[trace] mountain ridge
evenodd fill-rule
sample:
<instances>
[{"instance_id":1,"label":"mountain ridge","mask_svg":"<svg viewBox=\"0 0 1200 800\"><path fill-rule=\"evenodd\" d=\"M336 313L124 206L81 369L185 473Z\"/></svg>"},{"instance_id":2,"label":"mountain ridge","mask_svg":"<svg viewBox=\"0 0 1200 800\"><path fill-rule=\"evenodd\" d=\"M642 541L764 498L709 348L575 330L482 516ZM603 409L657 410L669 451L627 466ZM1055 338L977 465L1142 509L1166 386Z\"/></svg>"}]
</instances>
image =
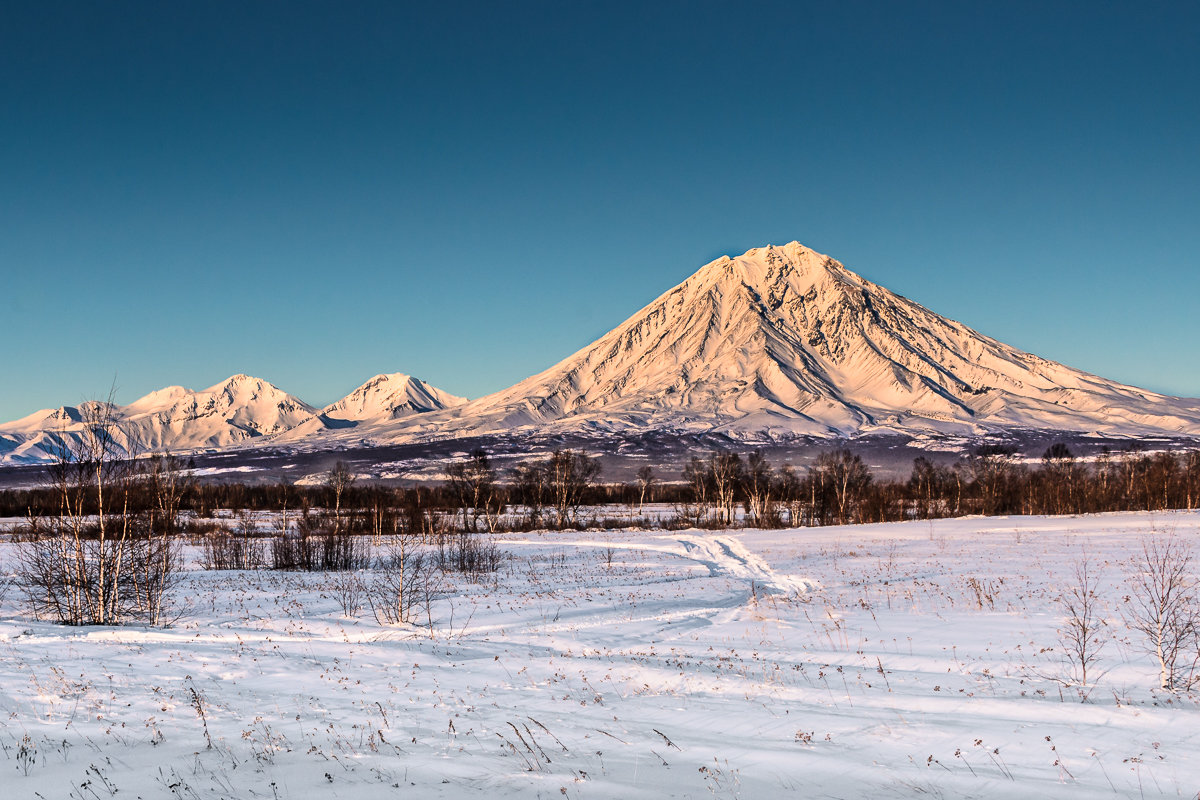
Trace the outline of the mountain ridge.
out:
<instances>
[{"instance_id":1,"label":"mountain ridge","mask_svg":"<svg viewBox=\"0 0 1200 800\"><path fill-rule=\"evenodd\" d=\"M626 436L648 431L723 435L734 439L849 438L872 435L981 437L1012 430L1059 431L1098 437L1200 437L1200 400L1170 397L1096 376L1006 345L859 276L840 263L795 241L713 260L647 304L609 332L541 372L500 391L468 402L403 373L376 375L342 399L318 410L254 377L237 375L200 393L169 386L129 404L140 416L160 415L156 430L195 419L220 419L225 427L175 430L175 445L219 447L259 446L319 450L495 436ZM26 431L77 422L79 409L44 410L0 428L0 462L38 455Z\"/></svg>"},{"instance_id":2,"label":"mountain ridge","mask_svg":"<svg viewBox=\"0 0 1200 800\"><path fill-rule=\"evenodd\" d=\"M262 379L240 373L199 391L171 385L151 392L124 406L103 401L87 401L78 405L41 410L0 427L0 463L16 464L52 461L84 435L85 424L98 416L110 418L116 425L115 446L121 454L168 451L181 453L234 447L306 426L315 431L351 421L355 423L373 419L365 401L356 410L349 407L355 398L365 398L368 392L377 414L392 418L408 413L422 413L466 401L404 374L378 375L337 402L319 410Z\"/></svg>"}]
</instances>

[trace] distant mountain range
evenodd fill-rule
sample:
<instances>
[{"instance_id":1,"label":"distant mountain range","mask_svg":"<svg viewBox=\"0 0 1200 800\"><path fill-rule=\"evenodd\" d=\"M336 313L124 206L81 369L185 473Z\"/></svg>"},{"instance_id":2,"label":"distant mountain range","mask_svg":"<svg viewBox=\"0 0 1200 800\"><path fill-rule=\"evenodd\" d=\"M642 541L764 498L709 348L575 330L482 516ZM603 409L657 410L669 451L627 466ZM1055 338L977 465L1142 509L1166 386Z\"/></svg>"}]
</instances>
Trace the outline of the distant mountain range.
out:
<instances>
[{"instance_id":1,"label":"distant mountain range","mask_svg":"<svg viewBox=\"0 0 1200 800\"><path fill-rule=\"evenodd\" d=\"M404 374L378 375L341 400L319 411L264 381L239 375L199 393L171 386L115 410L130 434L148 448L178 452L246 445L326 450L484 436L556 435L595 436L632 435L648 431L685 434L719 433L736 439L781 440L791 437L856 437L873 434L982 436L1005 431L1059 431L1108 437L1200 437L1200 400L1175 398L1110 381L1012 348L862 278L832 259L794 242L780 247L768 246L711 262L595 342L543 372L502 391L468 403ZM0 426L0 462L25 463L45 460L80 421L81 408L60 407Z\"/></svg>"},{"instance_id":2,"label":"distant mountain range","mask_svg":"<svg viewBox=\"0 0 1200 800\"><path fill-rule=\"evenodd\" d=\"M267 440L282 433L313 434L326 429L348 430L363 424L367 428L408 415L440 410L467 402L402 373L376 376L339 401L319 410L259 378L239 374L200 392L174 385L151 393L124 407L96 402L39 411L20 420L0 426L0 463L17 464L53 460L56 454L83 434L86 421L100 412L114 419L118 446L131 453L170 451L174 453L219 449Z\"/></svg>"}]
</instances>

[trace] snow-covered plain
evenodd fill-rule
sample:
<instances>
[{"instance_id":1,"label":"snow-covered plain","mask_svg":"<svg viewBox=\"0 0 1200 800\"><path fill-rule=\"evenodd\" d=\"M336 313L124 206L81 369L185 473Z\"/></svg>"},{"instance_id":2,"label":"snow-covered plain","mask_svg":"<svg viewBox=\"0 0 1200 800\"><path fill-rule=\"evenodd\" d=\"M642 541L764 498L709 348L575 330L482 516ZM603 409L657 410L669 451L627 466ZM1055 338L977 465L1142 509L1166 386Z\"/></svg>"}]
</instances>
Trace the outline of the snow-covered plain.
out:
<instances>
[{"instance_id":1,"label":"snow-covered plain","mask_svg":"<svg viewBox=\"0 0 1200 800\"><path fill-rule=\"evenodd\" d=\"M14 589L0 608L0 795L13 798L658 797L1195 797L1200 786L1200 707L1195 698L1156 691L1157 668L1122 622L1129 563L1146 535L1197 537L1200 512L1052 518L993 518L764 532L592 532L504 537L505 566L482 584L455 580L431 608L431 627L380 627L368 612L346 619L325 575L202 571L193 560L178 596L181 616L170 628L69 629L26 619ZM1086 702L1052 678L1064 675L1056 630L1063 620L1056 600L1084 553L1100 570L1104 605L1114 636L1102 652L1105 674ZM12 565L12 544L0 545L6 568Z\"/></svg>"}]
</instances>

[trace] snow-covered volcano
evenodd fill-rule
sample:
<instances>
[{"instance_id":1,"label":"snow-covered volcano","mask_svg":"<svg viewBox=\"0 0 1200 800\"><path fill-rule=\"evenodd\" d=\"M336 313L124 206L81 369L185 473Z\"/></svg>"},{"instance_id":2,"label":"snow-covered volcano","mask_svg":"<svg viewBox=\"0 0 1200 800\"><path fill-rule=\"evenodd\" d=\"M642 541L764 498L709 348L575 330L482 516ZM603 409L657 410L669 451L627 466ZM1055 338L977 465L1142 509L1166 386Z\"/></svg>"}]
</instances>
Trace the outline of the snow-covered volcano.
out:
<instances>
[{"instance_id":1,"label":"snow-covered volcano","mask_svg":"<svg viewBox=\"0 0 1200 800\"><path fill-rule=\"evenodd\" d=\"M361 426L368 429L398 419L459 406L467 402L466 398L452 395L404 373L378 374L340 400L327 406L288 432L287 440L300 441L323 430L344 430Z\"/></svg>"},{"instance_id":2,"label":"snow-covered volcano","mask_svg":"<svg viewBox=\"0 0 1200 800\"><path fill-rule=\"evenodd\" d=\"M861 278L832 259L794 242L780 247L769 246L713 261L600 339L547 370L505 390L451 410L400 424L389 432L395 439L510 433L516 431L629 432L647 429L724 432L733 435L785 435L850 436L877 432L982 434L992 430L1020 428L1120 435L1200 435L1200 401L1173 398L1109 381L1012 348Z\"/></svg>"},{"instance_id":3,"label":"snow-covered volcano","mask_svg":"<svg viewBox=\"0 0 1200 800\"><path fill-rule=\"evenodd\" d=\"M468 402L465 398L452 395L404 373L379 374L369 380L342 399L322 409L321 414L328 418L343 421L372 421L382 419L391 419L458 406Z\"/></svg>"}]
</instances>

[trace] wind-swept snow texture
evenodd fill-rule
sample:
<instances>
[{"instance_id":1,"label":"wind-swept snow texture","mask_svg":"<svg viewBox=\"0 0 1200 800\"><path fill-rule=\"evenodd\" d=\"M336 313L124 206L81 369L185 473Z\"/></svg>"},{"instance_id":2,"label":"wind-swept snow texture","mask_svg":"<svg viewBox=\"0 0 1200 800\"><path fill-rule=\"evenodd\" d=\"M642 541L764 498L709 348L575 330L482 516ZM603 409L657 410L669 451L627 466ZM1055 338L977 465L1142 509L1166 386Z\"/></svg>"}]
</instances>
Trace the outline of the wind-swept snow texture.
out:
<instances>
[{"instance_id":1,"label":"wind-swept snow texture","mask_svg":"<svg viewBox=\"0 0 1200 800\"><path fill-rule=\"evenodd\" d=\"M495 434L517 430L630 431L655 428L747 434L839 436L894 432L939 432L977 435L1000 429L1043 429L1130 436L1200 434L1200 401L1173 398L1109 381L1009 347L857 276L835 260L796 243L758 248L708 264L602 338L549 369L506 390L441 414L399 425L397 433L424 430L441 435Z\"/></svg>"},{"instance_id":2,"label":"wind-swept snow texture","mask_svg":"<svg viewBox=\"0 0 1200 800\"><path fill-rule=\"evenodd\" d=\"M1157 691L1158 667L1123 621L1130 569L1145 535L1195 536L1200 512L1057 518L987 518L781 531L536 533L499 540L507 556L498 574L473 582L450 574L415 626L381 626L365 611L346 617L335 596L347 575L204 571L190 550L178 623L168 628L67 628L28 619L14 590L0 605L0 782L4 797L317 798L847 798L970 797L1003 798L1193 797L1200 782L1200 707L1195 696ZM1083 557L1091 558L1106 642L1087 691L1072 685L1059 633L1065 611L1058 601ZM15 544L0 542L0 574L12 568Z\"/></svg>"}]
</instances>

